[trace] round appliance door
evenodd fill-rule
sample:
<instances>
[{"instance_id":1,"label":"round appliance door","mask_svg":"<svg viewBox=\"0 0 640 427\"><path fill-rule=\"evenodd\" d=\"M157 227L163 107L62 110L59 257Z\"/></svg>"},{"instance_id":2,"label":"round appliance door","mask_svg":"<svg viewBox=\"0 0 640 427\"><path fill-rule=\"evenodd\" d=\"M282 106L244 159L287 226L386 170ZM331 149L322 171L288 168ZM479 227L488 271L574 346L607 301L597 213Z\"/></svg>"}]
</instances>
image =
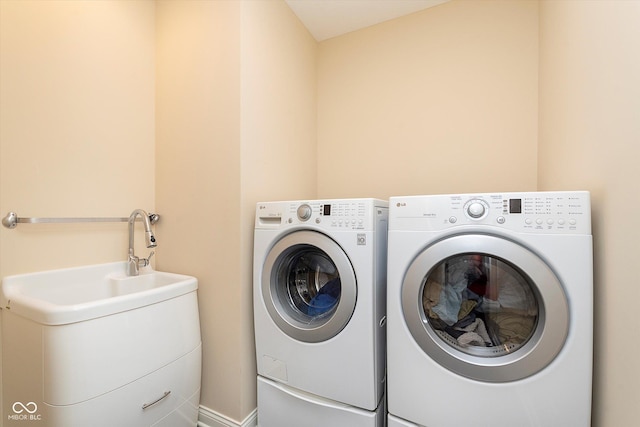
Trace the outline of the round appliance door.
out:
<instances>
[{"instance_id":1,"label":"round appliance door","mask_svg":"<svg viewBox=\"0 0 640 427\"><path fill-rule=\"evenodd\" d=\"M409 266L403 281L401 294L404 319L416 342L428 356L450 371L472 379L490 382L502 382L513 381L528 377L545 368L556 356L564 345L569 326L569 316L567 300L561 283L549 266L537 255L517 243L495 236L475 234L453 236L436 242L422 251Z\"/></svg>"},{"instance_id":2,"label":"round appliance door","mask_svg":"<svg viewBox=\"0 0 640 427\"><path fill-rule=\"evenodd\" d=\"M284 333L297 340L307 342L318 342L327 340L338 334L348 323L355 308L357 292L355 274L347 255L337 243L325 235L314 231L303 230L286 235L273 246L266 258L262 274L262 295L268 312L275 323Z\"/></svg>"}]
</instances>

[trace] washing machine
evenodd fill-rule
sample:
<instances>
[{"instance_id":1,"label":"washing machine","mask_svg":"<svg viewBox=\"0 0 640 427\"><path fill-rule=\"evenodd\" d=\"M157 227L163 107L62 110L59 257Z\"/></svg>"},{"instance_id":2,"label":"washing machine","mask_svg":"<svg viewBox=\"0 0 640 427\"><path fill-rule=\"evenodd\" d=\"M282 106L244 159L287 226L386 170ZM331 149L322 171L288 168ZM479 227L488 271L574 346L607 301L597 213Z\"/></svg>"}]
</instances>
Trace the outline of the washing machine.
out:
<instances>
[{"instance_id":1,"label":"washing machine","mask_svg":"<svg viewBox=\"0 0 640 427\"><path fill-rule=\"evenodd\" d=\"M256 209L254 244L254 313L258 385L258 424L262 427L325 427L330 420L331 427L380 427L386 423L385 399L386 295L386 259L388 220L388 202L374 199L349 199L258 203Z\"/></svg>"},{"instance_id":2,"label":"washing machine","mask_svg":"<svg viewBox=\"0 0 640 427\"><path fill-rule=\"evenodd\" d=\"M421 426L432 427L485 426L498 427L590 427L592 383L593 299L593 273L590 198L589 192L528 192L397 197L390 198L388 257L387 355L389 427Z\"/></svg>"}]
</instances>

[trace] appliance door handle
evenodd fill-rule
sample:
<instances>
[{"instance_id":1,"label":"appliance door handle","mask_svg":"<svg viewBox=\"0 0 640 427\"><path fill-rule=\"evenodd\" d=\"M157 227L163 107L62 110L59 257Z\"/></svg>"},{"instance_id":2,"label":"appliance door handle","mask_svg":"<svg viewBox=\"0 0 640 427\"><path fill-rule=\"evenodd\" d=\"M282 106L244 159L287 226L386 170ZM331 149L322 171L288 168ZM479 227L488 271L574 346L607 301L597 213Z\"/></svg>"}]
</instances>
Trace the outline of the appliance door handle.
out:
<instances>
[{"instance_id":1,"label":"appliance door handle","mask_svg":"<svg viewBox=\"0 0 640 427\"><path fill-rule=\"evenodd\" d=\"M144 410L158 403L166 398L170 395L171 391L166 391L161 397L149 403L146 403L142 405L142 410Z\"/></svg>"}]
</instances>

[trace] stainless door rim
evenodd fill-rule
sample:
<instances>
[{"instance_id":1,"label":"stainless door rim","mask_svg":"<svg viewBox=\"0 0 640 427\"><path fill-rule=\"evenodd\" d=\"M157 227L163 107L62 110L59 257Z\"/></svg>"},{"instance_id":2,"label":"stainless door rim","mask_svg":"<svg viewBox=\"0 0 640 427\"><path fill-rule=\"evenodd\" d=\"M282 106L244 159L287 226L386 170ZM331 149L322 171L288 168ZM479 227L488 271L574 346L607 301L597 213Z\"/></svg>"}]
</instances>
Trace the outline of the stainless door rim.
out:
<instances>
[{"instance_id":1,"label":"stainless door rim","mask_svg":"<svg viewBox=\"0 0 640 427\"><path fill-rule=\"evenodd\" d=\"M268 253L263 266L261 288L262 296L267 310L272 320L284 333L297 340L312 343L325 341L337 335L348 323L355 309L357 294L357 283L353 267L346 253L334 240L319 232L308 230L299 230L286 235L276 242ZM284 304L279 296L283 290L277 278L277 272L280 262L291 254L305 247L314 247L327 254L336 267L341 281L341 292L339 301L335 310L328 316L310 317L302 319L292 313L293 307L289 304Z\"/></svg>"},{"instance_id":2,"label":"stainless door rim","mask_svg":"<svg viewBox=\"0 0 640 427\"><path fill-rule=\"evenodd\" d=\"M533 375L546 367L555 358L562 348L568 335L570 315L566 296L560 281L548 265L531 251L516 243L501 237L479 234L462 234L452 236L436 242L424 249L411 263L403 279L401 290L402 313L407 326L416 342L427 355L442 366L460 375L477 380L491 382L501 382L514 381ZM532 280L539 308L537 327L528 342L514 352L498 357L485 357L466 354L445 343L430 325L422 307L422 295L424 284L424 279L436 265L449 257L467 253L480 253L506 260L516 266Z\"/></svg>"}]
</instances>

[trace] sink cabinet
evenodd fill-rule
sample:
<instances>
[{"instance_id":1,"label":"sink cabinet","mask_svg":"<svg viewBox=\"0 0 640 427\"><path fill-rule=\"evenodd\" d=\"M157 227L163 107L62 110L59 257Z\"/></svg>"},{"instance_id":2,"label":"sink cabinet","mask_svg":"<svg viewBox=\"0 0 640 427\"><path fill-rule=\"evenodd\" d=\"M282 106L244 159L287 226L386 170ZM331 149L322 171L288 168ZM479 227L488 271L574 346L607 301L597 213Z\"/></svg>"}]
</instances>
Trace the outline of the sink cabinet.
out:
<instances>
[{"instance_id":1,"label":"sink cabinet","mask_svg":"<svg viewBox=\"0 0 640 427\"><path fill-rule=\"evenodd\" d=\"M196 289L178 296L136 308L77 322L61 324L44 324L6 309L0 310L2 316L3 384L3 410L2 423L5 427L22 426L73 427L141 427L145 426L192 427L196 426L200 393L201 361L201 344Z\"/></svg>"}]
</instances>

